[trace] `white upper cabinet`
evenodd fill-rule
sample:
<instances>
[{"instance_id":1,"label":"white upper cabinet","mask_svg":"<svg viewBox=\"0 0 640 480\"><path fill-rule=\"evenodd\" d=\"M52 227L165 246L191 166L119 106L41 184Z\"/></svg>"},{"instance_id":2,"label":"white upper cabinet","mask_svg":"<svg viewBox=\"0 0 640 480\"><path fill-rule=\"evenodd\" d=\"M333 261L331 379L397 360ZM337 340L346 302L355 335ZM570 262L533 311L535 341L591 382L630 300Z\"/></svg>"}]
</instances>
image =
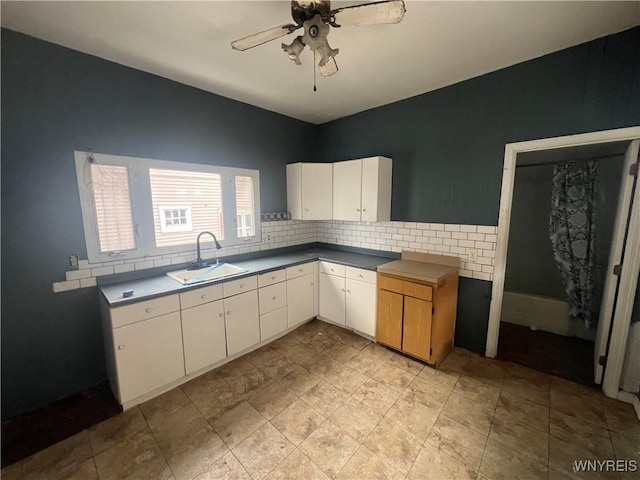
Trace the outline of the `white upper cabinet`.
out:
<instances>
[{"instance_id":1,"label":"white upper cabinet","mask_svg":"<svg viewBox=\"0 0 640 480\"><path fill-rule=\"evenodd\" d=\"M378 156L354 160L333 163L333 211L332 218L336 220L359 221L390 221L391 205L392 159Z\"/></svg>"},{"instance_id":2,"label":"white upper cabinet","mask_svg":"<svg viewBox=\"0 0 640 480\"><path fill-rule=\"evenodd\" d=\"M302 220L332 220L333 163L295 163L286 165L287 183L287 207L293 219Z\"/></svg>"}]
</instances>

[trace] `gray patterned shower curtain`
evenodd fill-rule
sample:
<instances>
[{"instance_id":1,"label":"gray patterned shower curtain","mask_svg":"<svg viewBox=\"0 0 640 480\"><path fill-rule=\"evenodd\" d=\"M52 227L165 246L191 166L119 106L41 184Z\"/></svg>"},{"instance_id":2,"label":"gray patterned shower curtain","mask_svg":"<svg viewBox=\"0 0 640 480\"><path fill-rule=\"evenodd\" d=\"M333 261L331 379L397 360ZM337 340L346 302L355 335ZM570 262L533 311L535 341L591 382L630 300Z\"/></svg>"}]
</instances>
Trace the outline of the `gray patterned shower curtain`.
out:
<instances>
[{"instance_id":1,"label":"gray patterned shower curtain","mask_svg":"<svg viewBox=\"0 0 640 480\"><path fill-rule=\"evenodd\" d=\"M569 315L584 322L588 328L595 328L597 320L594 310L593 299L594 295L595 237L595 184L597 169L597 162L588 162L579 164L567 163L555 166L552 183L551 213L549 222L550 236L555 259L567 294L570 307Z\"/></svg>"}]
</instances>

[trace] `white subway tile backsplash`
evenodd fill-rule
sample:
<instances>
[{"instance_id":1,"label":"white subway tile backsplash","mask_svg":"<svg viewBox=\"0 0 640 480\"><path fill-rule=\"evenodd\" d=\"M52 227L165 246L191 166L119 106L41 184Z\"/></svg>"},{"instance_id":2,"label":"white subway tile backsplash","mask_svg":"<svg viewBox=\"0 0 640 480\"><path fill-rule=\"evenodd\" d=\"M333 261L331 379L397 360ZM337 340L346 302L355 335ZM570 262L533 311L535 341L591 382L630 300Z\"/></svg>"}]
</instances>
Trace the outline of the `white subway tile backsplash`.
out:
<instances>
[{"instance_id":1,"label":"white subway tile backsplash","mask_svg":"<svg viewBox=\"0 0 640 480\"><path fill-rule=\"evenodd\" d=\"M202 253L203 258L213 258L216 253L219 258L250 252L262 251L317 241L380 251L399 252L406 250L459 256L461 260L460 276L471 278L492 279L497 227L492 226L407 222L365 222L331 221L308 222L295 220L262 222L262 241L236 247L228 247L221 250L205 249ZM66 281L53 283L54 292L95 286L96 276L122 273L149 268L183 264L195 260L195 252L167 254L136 259L117 260L112 262L90 264L87 260L79 260L80 269L66 272ZM468 261L468 249L477 249L478 260L472 263Z\"/></svg>"},{"instance_id":2,"label":"white subway tile backsplash","mask_svg":"<svg viewBox=\"0 0 640 480\"><path fill-rule=\"evenodd\" d=\"M114 267L112 266L107 266L103 267L93 268L91 270L91 276L95 277L105 275L110 275L114 273Z\"/></svg>"},{"instance_id":3,"label":"white subway tile backsplash","mask_svg":"<svg viewBox=\"0 0 640 480\"><path fill-rule=\"evenodd\" d=\"M123 273L127 272L134 271L134 264L122 264L124 265L119 265L114 267L114 273L118 274L119 273Z\"/></svg>"},{"instance_id":4,"label":"white subway tile backsplash","mask_svg":"<svg viewBox=\"0 0 640 480\"><path fill-rule=\"evenodd\" d=\"M84 278L91 277L91 271L88 269L84 269L82 270L77 270L67 271L65 275L67 281L74 280L78 280Z\"/></svg>"},{"instance_id":5,"label":"white subway tile backsplash","mask_svg":"<svg viewBox=\"0 0 640 480\"><path fill-rule=\"evenodd\" d=\"M481 225L477 227L477 233L493 234L497 233L497 227L495 226L483 226Z\"/></svg>"},{"instance_id":6,"label":"white subway tile backsplash","mask_svg":"<svg viewBox=\"0 0 640 480\"><path fill-rule=\"evenodd\" d=\"M95 277L90 277L88 278L84 278L80 280L80 288L82 288L93 287L97 285L97 282Z\"/></svg>"},{"instance_id":7,"label":"white subway tile backsplash","mask_svg":"<svg viewBox=\"0 0 640 480\"><path fill-rule=\"evenodd\" d=\"M80 287L80 280L68 280L70 281L53 282L53 292L56 293L72 290L76 289Z\"/></svg>"}]
</instances>

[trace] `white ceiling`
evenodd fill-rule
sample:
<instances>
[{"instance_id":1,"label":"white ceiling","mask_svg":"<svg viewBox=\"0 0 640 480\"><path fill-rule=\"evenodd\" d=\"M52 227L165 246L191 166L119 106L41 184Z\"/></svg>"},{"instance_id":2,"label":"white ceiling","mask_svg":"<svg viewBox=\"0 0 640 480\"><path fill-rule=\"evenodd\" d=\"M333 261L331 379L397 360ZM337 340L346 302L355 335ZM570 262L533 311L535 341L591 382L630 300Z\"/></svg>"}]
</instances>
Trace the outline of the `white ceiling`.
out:
<instances>
[{"instance_id":1,"label":"white ceiling","mask_svg":"<svg viewBox=\"0 0 640 480\"><path fill-rule=\"evenodd\" d=\"M301 56L303 66L296 66L281 49L279 40L242 52L231 50L232 40L291 21L289 1L130 2L19 2L1 1L2 26L119 63L296 118L318 124L433 90L602 36L640 25L640 2L589 1L585 2L485 2L406 1L408 11L400 24L332 29L329 36L330 45L341 50L336 60L341 71L329 78L318 77L318 92L313 92L312 54L307 49ZM333 1L332 8L361 3ZM295 33L281 39L288 43L296 37Z\"/></svg>"}]
</instances>

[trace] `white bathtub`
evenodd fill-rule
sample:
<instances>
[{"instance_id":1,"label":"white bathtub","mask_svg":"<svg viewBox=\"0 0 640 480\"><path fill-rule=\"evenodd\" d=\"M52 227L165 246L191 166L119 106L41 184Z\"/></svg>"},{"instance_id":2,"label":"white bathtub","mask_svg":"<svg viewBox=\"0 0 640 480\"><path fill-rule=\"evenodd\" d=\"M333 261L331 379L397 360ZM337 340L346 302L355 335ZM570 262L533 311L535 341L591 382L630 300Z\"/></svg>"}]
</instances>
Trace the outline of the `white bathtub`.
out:
<instances>
[{"instance_id":1,"label":"white bathtub","mask_svg":"<svg viewBox=\"0 0 640 480\"><path fill-rule=\"evenodd\" d=\"M503 297L501 321L529 327L535 330L541 330L565 336L574 336L589 340L594 340L596 331L586 328L583 322L572 319L568 317L569 306L566 301L555 298L541 296L525 293L504 291Z\"/></svg>"}]
</instances>

